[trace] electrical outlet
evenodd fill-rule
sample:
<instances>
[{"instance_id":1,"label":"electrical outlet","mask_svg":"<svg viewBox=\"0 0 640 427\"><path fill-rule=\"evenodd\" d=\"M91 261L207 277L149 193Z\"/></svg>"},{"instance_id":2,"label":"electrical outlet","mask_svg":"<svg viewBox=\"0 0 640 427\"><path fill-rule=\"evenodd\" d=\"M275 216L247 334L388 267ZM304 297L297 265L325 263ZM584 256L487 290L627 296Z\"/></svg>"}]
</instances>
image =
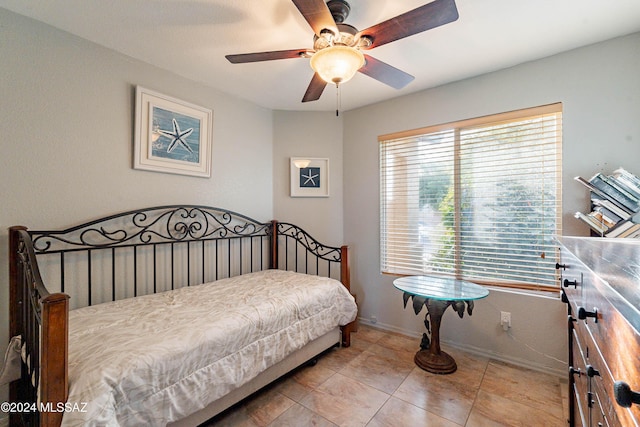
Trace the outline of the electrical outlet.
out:
<instances>
[{"instance_id":1,"label":"electrical outlet","mask_svg":"<svg viewBox=\"0 0 640 427\"><path fill-rule=\"evenodd\" d=\"M511 314L512 313L508 312L501 311L500 323L505 331L509 329L511 326Z\"/></svg>"}]
</instances>

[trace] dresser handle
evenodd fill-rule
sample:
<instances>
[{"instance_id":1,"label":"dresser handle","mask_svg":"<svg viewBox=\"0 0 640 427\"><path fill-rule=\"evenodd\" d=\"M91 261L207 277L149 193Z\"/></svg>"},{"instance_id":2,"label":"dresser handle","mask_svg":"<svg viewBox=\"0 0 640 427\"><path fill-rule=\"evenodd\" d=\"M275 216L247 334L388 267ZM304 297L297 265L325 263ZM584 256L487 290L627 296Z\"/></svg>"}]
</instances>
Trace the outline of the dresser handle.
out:
<instances>
[{"instance_id":1,"label":"dresser handle","mask_svg":"<svg viewBox=\"0 0 640 427\"><path fill-rule=\"evenodd\" d=\"M579 368L575 368L572 366L570 366L569 369L569 376L572 377L576 374L578 375L578 377L582 375L582 373L580 369Z\"/></svg>"},{"instance_id":2,"label":"dresser handle","mask_svg":"<svg viewBox=\"0 0 640 427\"><path fill-rule=\"evenodd\" d=\"M561 268L564 270L566 270L566 264L562 264L556 263L555 265L555 269L557 270Z\"/></svg>"},{"instance_id":3,"label":"dresser handle","mask_svg":"<svg viewBox=\"0 0 640 427\"><path fill-rule=\"evenodd\" d=\"M587 376L591 378L592 378L595 376L600 376L600 372L591 365L587 365Z\"/></svg>"},{"instance_id":4,"label":"dresser handle","mask_svg":"<svg viewBox=\"0 0 640 427\"><path fill-rule=\"evenodd\" d=\"M563 285L565 288L571 286L575 286L573 287L577 289L577 284L578 286L577 280L569 281L571 280L565 279L564 280Z\"/></svg>"},{"instance_id":5,"label":"dresser handle","mask_svg":"<svg viewBox=\"0 0 640 427\"><path fill-rule=\"evenodd\" d=\"M614 393L616 402L621 406L627 408L631 407L633 403L640 404L640 393L632 391L627 383L623 381L616 381L614 384Z\"/></svg>"},{"instance_id":6,"label":"dresser handle","mask_svg":"<svg viewBox=\"0 0 640 427\"><path fill-rule=\"evenodd\" d=\"M595 319L595 323L598 323L598 312L597 308L594 307L594 311L590 312L588 311L583 307L578 307L578 318L581 320L585 320L590 317L594 318Z\"/></svg>"}]
</instances>

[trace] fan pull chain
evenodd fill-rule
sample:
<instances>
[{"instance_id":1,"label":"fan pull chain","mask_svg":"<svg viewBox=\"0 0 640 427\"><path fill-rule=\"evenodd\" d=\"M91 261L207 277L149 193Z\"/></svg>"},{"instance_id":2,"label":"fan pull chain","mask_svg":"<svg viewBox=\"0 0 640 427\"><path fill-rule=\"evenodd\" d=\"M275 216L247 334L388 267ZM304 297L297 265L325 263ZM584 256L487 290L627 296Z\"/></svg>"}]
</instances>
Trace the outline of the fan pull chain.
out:
<instances>
[{"instance_id":1,"label":"fan pull chain","mask_svg":"<svg viewBox=\"0 0 640 427\"><path fill-rule=\"evenodd\" d=\"M341 95L340 86L337 82L336 85L336 117L340 116L339 115L339 111L341 108Z\"/></svg>"}]
</instances>

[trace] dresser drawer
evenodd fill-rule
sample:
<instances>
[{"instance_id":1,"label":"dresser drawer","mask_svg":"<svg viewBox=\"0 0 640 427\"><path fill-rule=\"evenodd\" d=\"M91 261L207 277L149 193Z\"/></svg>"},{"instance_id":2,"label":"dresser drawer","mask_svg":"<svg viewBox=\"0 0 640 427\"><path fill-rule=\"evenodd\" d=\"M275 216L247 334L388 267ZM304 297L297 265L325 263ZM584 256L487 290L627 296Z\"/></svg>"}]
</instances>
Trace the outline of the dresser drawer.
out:
<instances>
[{"instance_id":1,"label":"dresser drawer","mask_svg":"<svg viewBox=\"0 0 640 427\"><path fill-rule=\"evenodd\" d=\"M620 425L614 410L612 413L611 402L608 397L608 394L603 386L602 382L597 376L591 380L591 392L590 396L591 402L591 426L601 426L612 427Z\"/></svg>"},{"instance_id":2,"label":"dresser drawer","mask_svg":"<svg viewBox=\"0 0 640 427\"><path fill-rule=\"evenodd\" d=\"M588 335L584 340L582 345L586 347L585 353L586 357L586 373L589 385L588 403L591 409L591 426L605 425L615 426L624 425L628 425L620 423L617 414L617 405L614 399L611 398L613 389L613 380L608 366L603 357L599 347L594 341L592 336ZM581 329L588 332L586 328Z\"/></svg>"},{"instance_id":3,"label":"dresser drawer","mask_svg":"<svg viewBox=\"0 0 640 427\"><path fill-rule=\"evenodd\" d=\"M577 411L574 415L574 425L588 427L590 422L588 422L589 412L587 404L588 383L588 379L586 375L586 354L580 343L575 330L574 329L572 336L573 359L572 364L569 368L570 370L570 390L573 394L574 403Z\"/></svg>"},{"instance_id":4,"label":"dresser drawer","mask_svg":"<svg viewBox=\"0 0 640 427\"><path fill-rule=\"evenodd\" d=\"M571 325L573 332L572 347L574 364L584 365L585 372L590 371L594 376L587 376L585 400L576 402L581 410L588 414L580 420L575 416L576 426L585 421L592 426L640 426L640 405L633 405L629 408L624 408L617 403L614 396L614 382L620 380L625 381L633 391L640 391L640 335L637 326L639 312L611 286L610 280L616 280L615 269L607 267L607 275L603 276L599 274L600 267L611 259L611 255L599 257L594 253L588 265L582 262L583 257L590 254L580 253L580 259L569 251L561 247L560 262L565 268L560 270L561 274L560 280L572 317L576 319ZM585 397L584 387L576 380L574 389L581 399ZM639 260L625 259L625 266L619 270L629 269L629 266L640 265ZM634 284L640 293L640 279Z\"/></svg>"},{"instance_id":5,"label":"dresser drawer","mask_svg":"<svg viewBox=\"0 0 640 427\"><path fill-rule=\"evenodd\" d=\"M584 277L581 301L575 301L573 308L577 320L574 326L577 336L581 342L584 350L587 364L596 367L601 374L593 380L608 398L607 402L603 404L604 412L609 414L609 419L619 418L623 426L638 426L640 418L640 406L634 405L630 408L623 408L615 402L613 391L615 381L620 379L628 383L632 390L640 390L640 336L625 320L606 297L604 291L608 285L598 278L590 275Z\"/></svg>"}]
</instances>

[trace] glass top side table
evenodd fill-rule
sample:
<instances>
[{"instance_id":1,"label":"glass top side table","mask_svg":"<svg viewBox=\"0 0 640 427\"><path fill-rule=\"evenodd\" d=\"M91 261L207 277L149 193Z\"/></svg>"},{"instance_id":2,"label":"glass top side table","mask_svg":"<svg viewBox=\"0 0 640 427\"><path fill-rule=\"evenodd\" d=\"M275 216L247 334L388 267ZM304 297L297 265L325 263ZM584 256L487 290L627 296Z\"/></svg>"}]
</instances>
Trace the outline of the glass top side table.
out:
<instances>
[{"instance_id":1,"label":"glass top side table","mask_svg":"<svg viewBox=\"0 0 640 427\"><path fill-rule=\"evenodd\" d=\"M471 316L475 300L486 297L489 293L488 289L476 284L451 277L431 275L422 276L410 276L397 279L393 283L396 288L402 291L405 307L409 299L412 299L414 310L417 314L421 311L423 304L427 309L424 324L431 336L431 339L424 333L420 350L416 353L414 360L417 366L429 372L440 374L447 374L455 372L457 368L455 360L448 354L442 351L440 347L440 327L442 315L450 305L462 319L465 310Z\"/></svg>"}]
</instances>

